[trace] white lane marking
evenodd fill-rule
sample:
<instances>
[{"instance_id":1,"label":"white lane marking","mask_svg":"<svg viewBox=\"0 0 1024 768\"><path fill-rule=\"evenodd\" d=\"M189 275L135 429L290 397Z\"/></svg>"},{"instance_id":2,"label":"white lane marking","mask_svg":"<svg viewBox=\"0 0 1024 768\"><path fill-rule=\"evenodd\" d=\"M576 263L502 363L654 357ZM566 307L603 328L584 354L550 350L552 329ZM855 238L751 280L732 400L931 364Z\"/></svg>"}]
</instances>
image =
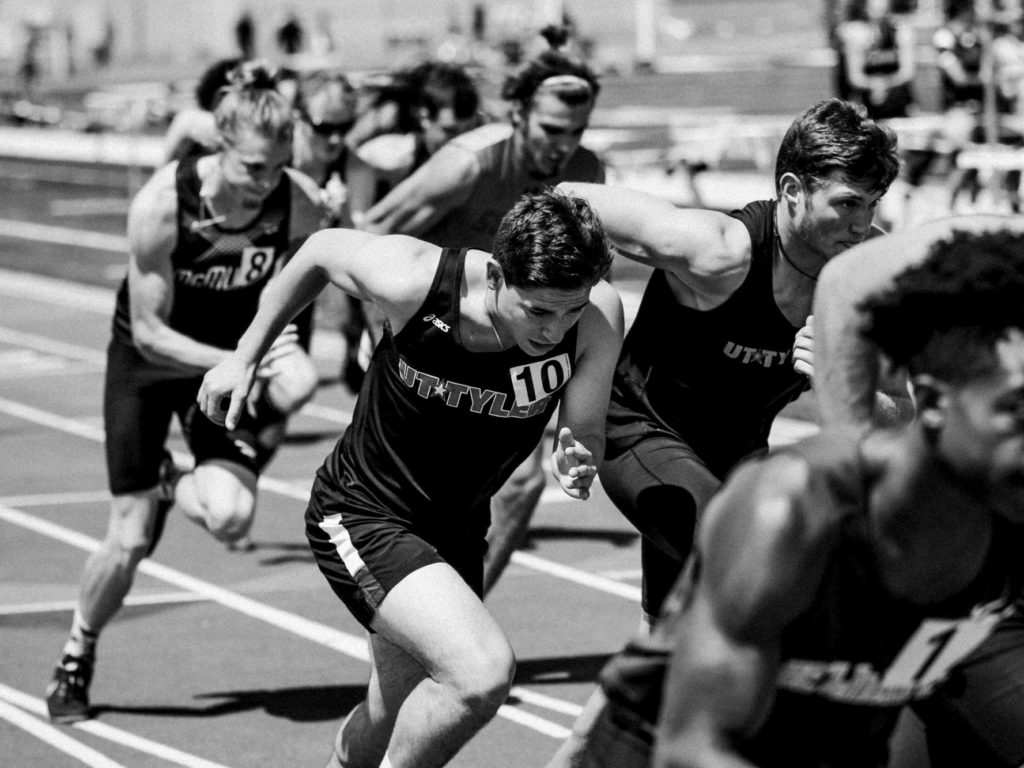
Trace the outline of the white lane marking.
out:
<instances>
[{"instance_id":1,"label":"white lane marking","mask_svg":"<svg viewBox=\"0 0 1024 768\"><path fill-rule=\"evenodd\" d=\"M633 600L639 600L640 590L575 568L516 551L510 559L516 564L607 593ZM0 397L0 411L51 428L98 442L104 442L104 429ZM262 475L257 487L304 503L308 502L310 483L294 483ZM176 463L183 467L191 466L192 456L175 450L173 454ZM555 489L561 496L561 490Z\"/></svg>"},{"instance_id":2,"label":"white lane marking","mask_svg":"<svg viewBox=\"0 0 1024 768\"><path fill-rule=\"evenodd\" d=\"M110 496L109 491L85 491L81 492L74 492L20 495L0 497L0 504L15 507L39 506L109 502Z\"/></svg>"},{"instance_id":3,"label":"white lane marking","mask_svg":"<svg viewBox=\"0 0 1024 768\"><path fill-rule=\"evenodd\" d=\"M33 614L67 612L73 611L77 606L77 600L63 600L24 604L0 605L0 616L11 616ZM206 601L205 597L188 592L173 592L173 593L142 595L137 596L128 595L122 604L129 606L137 606L192 603Z\"/></svg>"},{"instance_id":4,"label":"white lane marking","mask_svg":"<svg viewBox=\"0 0 1024 768\"><path fill-rule=\"evenodd\" d=\"M267 605L145 558L138 566L138 571L157 579L192 592L228 608L361 661L369 662L369 654L365 638L347 633L309 619ZM0 519L89 552L95 551L100 545L98 540L62 526L39 519L17 509L0 505ZM569 736L569 730L559 725L530 714L519 711L508 705L502 705L497 715L547 735L561 739Z\"/></svg>"},{"instance_id":5,"label":"white lane marking","mask_svg":"<svg viewBox=\"0 0 1024 768\"><path fill-rule=\"evenodd\" d=\"M110 289L72 283L61 279L4 269L0 269L0 294L16 298L33 300L55 305L104 315L109 317L113 314L115 303L115 293Z\"/></svg>"},{"instance_id":6,"label":"white lane marking","mask_svg":"<svg viewBox=\"0 0 1024 768\"><path fill-rule=\"evenodd\" d=\"M574 718L579 716L583 710L582 706L574 704L526 689L515 685L510 691L510 695L517 698L523 702L529 704L568 715Z\"/></svg>"},{"instance_id":7,"label":"white lane marking","mask_svg":"<svg viewBox=\"0 0 1024 768\"><path fill-rule=\"evenodd\" d=\"M0 342L16 346L26 347L30 349L71 359L103 366L106 362L106 355L102 351L76 344L56 340L51 338L23 332L8 328L0 327Z\"/></svg>"},{"instance_id":8,"label":"white lane marking","mask_svg":"<svg viewBox=\"0 0 1024 768\"><path fill-rule=\"evenodd\" d=\"M188 768L226 768L226 766L206 760L171 747L122 730L98 721L83 721L72 725L75 728L107 740ZM0 700L40 717L47 717L45 702L23 692L0 683ZM75 742L77 751L72 756L78 757L79 742ZM118 765L109 761L108 765Z\"/></svg>"},{"instance_id":9,"label":"white lane marking","mask_svg":"<svg viewBox=\"0 0 1024 768\"><path fill-rule=\"evenodd\" d=\"M115 762L98 751L67 735L63 730L42 721L0 697L0 718L36 737L47 744L92 768L126 768L122 764Z\"/></svg>"},{"instance_id":10,"label":"white lane marking","mask_svg":"<svg viewBox=\"0 0 1024 768\"><path fill-rule=\"evenodd\" d=\"M125 197L84 197L80 198L54 199L50 203L50 216L55 217L122 215L128 212L130 201Z\"/></svg>"},{"instance_id":11,"label":"white lane marking","mask_svg":"<svg viewBox=\"0 0 1024 768\"><path fill-rule=\"evenodd\" d=\"M118 253L128 253L128 238L122 235L105 234L93 231L53 226L0 218L0 236L46 243Z\"/></svg>"},{"instance_id":12,"label":"white lane marking","mask_svg":"<svg viewBox=\"0 0 1024 768\"><path fill-rule=\"evenodd\" d=\"M622 583L588 572L521 552L515 552L512 556L512 561L537 571L600 591L626 598L638 602L641 596L640 588Z\"/></svg>"},{"instance_id":13,"label":"white lane marking","mask_svg":"<svg viewBox=\"0 0 1024 768\"><path fill-rule=\"evenodd\" d=\"M600 574L606 578L617 580L630 580L642 578L642 569L636 568L631 569L626 569L607 571L605 571Z\"/></svg>"}]
</instances>

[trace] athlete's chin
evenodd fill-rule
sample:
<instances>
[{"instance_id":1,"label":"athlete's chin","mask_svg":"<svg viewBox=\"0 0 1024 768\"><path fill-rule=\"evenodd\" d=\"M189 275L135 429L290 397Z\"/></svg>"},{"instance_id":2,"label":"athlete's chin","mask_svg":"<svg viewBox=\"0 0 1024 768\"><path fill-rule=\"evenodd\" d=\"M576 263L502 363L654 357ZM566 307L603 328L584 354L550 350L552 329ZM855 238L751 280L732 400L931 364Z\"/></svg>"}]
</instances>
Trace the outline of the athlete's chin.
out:
<instances>
[{"instance_id":1,"label":"athlete's chin","mask_svg":"<svg viewBox=\"0 0 1024 768\"><path fill-rule=\"evenodd\" d=\"M557 345L556 343L545 343L529 340L527 344L523 349L528 354L534 357L540 357L552 351Z\"/></svg>"}]
</instances>

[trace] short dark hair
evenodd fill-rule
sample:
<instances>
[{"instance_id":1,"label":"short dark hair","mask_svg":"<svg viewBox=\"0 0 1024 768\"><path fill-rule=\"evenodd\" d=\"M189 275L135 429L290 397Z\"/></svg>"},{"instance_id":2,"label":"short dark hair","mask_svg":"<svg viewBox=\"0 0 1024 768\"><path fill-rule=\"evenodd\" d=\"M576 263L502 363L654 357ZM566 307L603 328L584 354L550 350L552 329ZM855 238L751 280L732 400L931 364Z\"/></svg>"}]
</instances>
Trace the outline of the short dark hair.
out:
<instances>
[{"instance_id":1,"label":"short dark hair","mask_svg":"<svg viewBox=\"0 0 1024 768\"><path fill-rule=\"evenodd\" d=\"M817 103L793 121L786 132L778 151L775 172L776 193L780 192L780 180L785 173L792 173L812 189L834 170L841 170L849 181L863 185L874 191L886 191L899 172L899 159L894 131L871 120L863 106L838 99L827 99Z\"/></svg>"},{"instance_id":2,"label":"short dark hair","mask_svg":"<svg viewBox=\"0 0 1024 768\"><path fill-rule=\"evenodd\" d=\"M516 102L522 106L529 107L536 93L542 86L547 87L546 82L551 84L552 92L565 103L574 106L595 100L601 87L596 75L584 62L555 50L546 50L529 62L515 74L508 77L503 85L501 96L504 100Z\"/></svg>"},{"instance_id":3,"label":"short dark hair","mask_svg":"<svg viewBox=\"0 0 1024 768\"><path fill-rule=\"evenodd\" d=\"M494 240L493 255L501 267L505 281L515 287L537 287L571 290L595 284L606 275L613 259L604 227L585 199L550 188L538 194L522 196L502 220Z\"/></svg>"},{"instance_id":4,"label":"short dark hair","mask_svg":"<svg viewBox=\"0 0 1024 768\"><path fill-rule=\"evenodd\" d=\"M922 263L903 271L889 288L867 298L859 307L866 318L860 333L872 342L898 367L906 367L912 374L927 373L949 383L961 384L990 370L994 364L994 345L1011 328L1024 330L1024 233L1002 230L982 233L955 231L950 238L935 243Z\"/></svg>"}]
</instances>

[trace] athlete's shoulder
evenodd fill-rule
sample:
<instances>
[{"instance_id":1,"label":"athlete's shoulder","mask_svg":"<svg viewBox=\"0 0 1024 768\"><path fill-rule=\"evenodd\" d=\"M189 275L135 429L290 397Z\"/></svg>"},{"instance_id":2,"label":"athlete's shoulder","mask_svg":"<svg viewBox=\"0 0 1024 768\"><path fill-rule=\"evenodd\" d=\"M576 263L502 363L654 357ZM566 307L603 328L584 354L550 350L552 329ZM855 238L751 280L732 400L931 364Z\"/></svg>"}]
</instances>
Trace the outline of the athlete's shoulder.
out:
<instances>
[{"instance_id":1,"label":"athlete's shoulder","mask_svg":"<svg viewBox=\"0 0 1024 768\"><path fill-rule=\"evenodd\" d=\"M716 602L734 629L741 635L783 626L806 606L815 593L829 555L838 540L836 518L821 507L823 501L816 492L816 472L809 461L797 454L781 454L743 464L731 476L706 509L700 545L706 576L716 594Z\"/></svg>"},{"instance_id":2,"label":"athlete's shoulder","mask_svg":"<svg viewBox=\"0 0 1024 768\"><path fill-rule=\"evenodd\" d=\"M140 189L132 200L129 212L129 221L140 218L150 220L154 218L163 218L176 212L177 208L177 174L179 165L179 161L172 161L157 169Z\"/></svg>"},{"instance_id":3,"label":"athlete's shoulder","mask_svg":"<svg viewBox=\"0 0 1024 768\"><path fill-rule=\"evenodd\" d=\"M446 146L461 147L473 152L482 151L500 144L510 138L513 132L513 127L507 123L489 123L466 132L450 140Z\"/></svg>"},{"instance_id":4,"label":"athlete's shoulder","mask_svg":"<svg viewBox=\"0 0 1024 768\"><path fill-rule=\"evenodd\" d=\"M360 145L356 151L358 158L376 171L389 174L402 172L411 169L414 163L416 142L415 136L410 133L391 133L381 135L373 138Z\"/></svg>"}]
</instances>

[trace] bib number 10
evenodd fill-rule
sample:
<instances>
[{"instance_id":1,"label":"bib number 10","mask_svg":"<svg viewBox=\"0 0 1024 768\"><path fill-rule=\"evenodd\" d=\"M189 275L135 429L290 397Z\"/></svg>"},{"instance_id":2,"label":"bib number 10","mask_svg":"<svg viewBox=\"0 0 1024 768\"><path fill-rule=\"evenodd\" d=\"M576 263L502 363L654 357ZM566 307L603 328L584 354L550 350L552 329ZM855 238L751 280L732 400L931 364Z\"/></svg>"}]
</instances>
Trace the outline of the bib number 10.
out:
<instances>
[{"instance_id":1,"label":"bib number 10","mask_svg":"<svg viewBox=\"0 0 1024 768\"><path fill-rule=\"evenodd\" d=\"M550 396L563 387L571 375L571 365L567 354L509 369L517 405L528 405Z\"/></svg>"}]
</instances>

